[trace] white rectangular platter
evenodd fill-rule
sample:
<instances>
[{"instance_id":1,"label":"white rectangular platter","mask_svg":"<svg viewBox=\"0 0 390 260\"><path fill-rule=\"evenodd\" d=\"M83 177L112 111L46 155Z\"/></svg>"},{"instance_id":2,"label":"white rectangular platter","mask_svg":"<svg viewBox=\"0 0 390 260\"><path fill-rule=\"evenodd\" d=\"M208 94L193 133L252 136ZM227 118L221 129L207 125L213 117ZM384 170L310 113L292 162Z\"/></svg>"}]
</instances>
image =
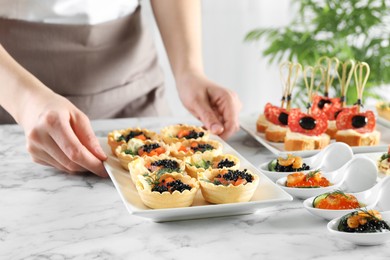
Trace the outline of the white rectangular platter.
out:
<instances>
[{"instance_id":1,"label":"white rectangular platter","mask_svg":"<svg viewBox=\"0 0 390 260\"><path fill-rule=\"evenodd\" d=\"M248 214L253 213L259 209L279 204L277 203L292 201L293 198L274 183L225 142L219 138L214 136L212 139L219 141L223 144L223 152L235 155L240 159L241 169L245 168L259 175L259 184L252 199L248 202L242 203L220 204L211 204L206 202L203 198L199 190L191 207L181 208L157 209L151 209L144 205L141 200L128 172L121 167L117 158L112 154L107 142L107 138L100 138L99 140L108 158L104 163L104 165L129 213L133 215L151 219L152 221L159 222L181 220L202 218Z\"/></svg>"},{"instance_id":2,"label":"white rectangular platter","mask_svg":"<svg viewBox=\"0 0 390 260\"><path fill-rule=\"evenodd\" d=\"M270 142L265 139L264 133L257 132L256 127L256 123L258 115L250 115L246 116L240 117L240 124L241 128L253 137L260 143L266 147L269 150L276 155L282 155L288 153L284 149L284 144L280 143ZM351 147L354 153L362 153L383 152L387 151L388 146L390 143L390 129L384 126L377 122L377 130L381 133L381 137L379 145L375 146L371 146ZM294 154L303 157L310 156L315 154L320 150L312 150L308 151L294 151Z\"/></svg>"}]
</instances>

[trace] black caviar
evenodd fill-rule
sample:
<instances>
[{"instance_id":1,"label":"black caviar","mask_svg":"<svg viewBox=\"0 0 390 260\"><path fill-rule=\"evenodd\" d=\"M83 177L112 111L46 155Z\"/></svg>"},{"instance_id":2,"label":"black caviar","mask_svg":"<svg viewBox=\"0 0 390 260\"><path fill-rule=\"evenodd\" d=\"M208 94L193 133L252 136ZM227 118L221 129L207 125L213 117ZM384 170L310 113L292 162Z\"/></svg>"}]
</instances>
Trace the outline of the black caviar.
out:
<instances>
[{"instance_id":1,"label":"black caviar","mask_svg":"<svg viewBox=\"0 0 390 260\"><path fill-rule=\"evenodd\" d=\"M274 171L279 172L294 172L310 170L310 166L303 163L301 167L299 168L293 168L293 166L292 164L288 166L283 166L281 165L277 162L275 166Z\"/></svg>"},{"instance_id":2,"label":"black caviar","mask_svg":"<svg viewBox=\"0 0 390 260\"><path fill-rule=\"evenodd\" d=\"M179 165L177 161L169 159L161 159L163 160L158 160L151 163L152 166L162 166L163 168L174 169L178 169L179 167Z\"/></svg>"},{"instance_id":3,"label":"black caviar","mask_svg":"<svg viewBox=\"0 0 390 260\"><path fill-rule=\"evenodd\" d=\"M152 189L152 191L156 191L162 193L166 191L173 192L176 190L180 192L182 192L185 190L191 190L191 186L182 182L181 180L177 180L167 183L165 183L165 180L162 180L161 185L155 185Z\"/></svg>"},{"instance_id":4,"label":"black caviar","mask_svg":"<svg viewBox=\"0 0 390 260\"><path fill-rule=\"evenodd\" d=\"M228 170L227 173L226 173L221 176L221 174L219 174L215 177L217 178L221 178L221 177L227 181L237 181L238 179L239 178L244 179L248 182L252 182L253 181L253 177L249 172L248 174L247 169L243 169L245 170Z\"/></svg>"},{"instance_id":5,"label":"black caviar","mask_svg":"<svg viewBox=\"0 0 390 260\"><path fill-rule=\"evenodd\" d=\"M137 136L145 134L141 131L130 131L130 133L129 134L124 136L125 135L120 135L122 136L118 137L117 141L119 142L120 141L124 141L128 142L131 139Z\"/></svg>"},{"instance_id":6,"label":"black caviar","mask_svg":"<svg viewBox=\"0 0 390 260\"><path fill-rule=\"evenodd\" d=\"M152 189L152 191L156 191L162 193L166 191L168 191L168 190L167 186L161 185L155 185Z\"/></svg>"},{"instance_id":7,"label":"black caviar","mask_svg":"<svg viewBox=\"0 0 390 260\"><path fill-rule=\"evenodd\" d=\"M231 161L226 158L222 160L218 163L217 168L221 168L226 167L226 168L233 167L235 165L234 161Z\"/></svg>"},{"instance_id":8,"label":"black caviar","mask_svg":"<svg viewBox=\"0 0 390 260\"><path fill-rule=\"evenodd\" d=\"M141 147L144 152L149 153L153 150L160 147L160 145L156 143L152 143L154 144L148 144L144 145Z\"/></svg>"},{"instance_id":9,"label":"black caviar","mask_svg":"<svg viewBox=\"0 0 390 260\"><path fill-rule=\"evenodd\" d=\"M191 149L195 150L193 151L195 152L199 151L203 153L204 152L208 150L212 150L215 149L212 145L208 144L197 144L199 145L195 147L191 147Z\"/></svg>"},{"instance_id":10,"label":"black caviar","mask_svg":"<svg viewBox=\"0 0 390 260\"><path fill-rule=\"evenodd\" d=\"M204 136L204 132L197 132L193 130L191 130L188 135L184 136L185 139L195 139L200 138Z\"/></svg>"},{"instance_id":11,"label":"black caviar","mask_svg":"<svg viewBox=\"0 0 390 260\"><path fill-rule=\"evenodd\" d=\"M357 212L353 212L341 218L340 222L338 226L338 230L341 231L352 233L368 233L385 232L389 232L390 228L388 224L384 221L377 218L373 217L368 218L366 223L362 225L361 223L357 228L352 228L348 226L348 219L353 216L358 214Z\"/></svg>"}]
</instances>

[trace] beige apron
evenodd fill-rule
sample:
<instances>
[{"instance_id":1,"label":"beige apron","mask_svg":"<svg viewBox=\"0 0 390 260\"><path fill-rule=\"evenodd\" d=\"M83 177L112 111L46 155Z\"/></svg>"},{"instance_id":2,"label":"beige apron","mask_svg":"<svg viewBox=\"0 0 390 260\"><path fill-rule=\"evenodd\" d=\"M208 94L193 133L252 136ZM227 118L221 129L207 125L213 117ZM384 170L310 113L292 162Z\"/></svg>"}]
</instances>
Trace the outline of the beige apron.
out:
<instances>
[{"instance_id":1,"label":"beige apron","mask_svg":"<svg viewBox=\"0 0 390 260\"><path fill-rule=\"evenodd\" d=\"M116 20L94 25L68 25L48 24L0 18L0 42L13 58L50 88L68 99L92 119L143 116L160 116L169 114L169 110L164 98L163 75L158 64L156 52L153 42L149 35L145 32L141 17L140 6L133 14ZM0 123L13 123L14 121L4 109L0 106Z\"/></svg>"}]
</instances>

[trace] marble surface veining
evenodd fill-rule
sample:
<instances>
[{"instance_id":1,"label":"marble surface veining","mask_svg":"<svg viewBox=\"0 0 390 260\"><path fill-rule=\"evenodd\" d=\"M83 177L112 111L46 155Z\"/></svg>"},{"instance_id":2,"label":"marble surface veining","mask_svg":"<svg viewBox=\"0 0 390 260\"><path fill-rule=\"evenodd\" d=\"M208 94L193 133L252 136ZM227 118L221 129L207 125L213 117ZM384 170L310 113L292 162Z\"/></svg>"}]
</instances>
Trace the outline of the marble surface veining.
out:
<instances>
[{"instance_id":1,"label":"marble surface veining","mask_svg":"<svg viewBox=\"0 0 390 260\"><path fill-rule=\"evenodd\" d=\"M302 201L296 200L259 210L256 214L161 223L155 223L147 219L129 215L110 179L102 179L91 174L79 175L67 175L51 168L33 163L29 155L25 150L25 138L22 130L19 126L3 125L0 130L0 259L48 259L52 260L81 259L267 259L390 259L390 244L367 247L358 246L332 237L326 228L327 221L311 216L302 206ZM98 136L104 136L113 129L140 126L157 129L169 124L183 122L183 119L168 118L164 119L150 118L94 121L93 126ZM242 130L228 142L235 149L255 165L272 159L273 155Z\"/></svg>"}]
</instances>

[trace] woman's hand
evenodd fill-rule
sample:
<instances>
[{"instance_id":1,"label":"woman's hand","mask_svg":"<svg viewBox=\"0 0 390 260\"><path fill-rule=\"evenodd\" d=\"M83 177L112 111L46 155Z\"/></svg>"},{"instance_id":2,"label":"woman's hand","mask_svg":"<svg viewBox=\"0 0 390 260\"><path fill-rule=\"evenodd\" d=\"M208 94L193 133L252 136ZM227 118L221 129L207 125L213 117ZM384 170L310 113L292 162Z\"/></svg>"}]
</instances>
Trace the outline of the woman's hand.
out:
<instances>
[{"instance_id":1,"label":"woman's hand","mask_svg":"<svg viewBox=\"0 0 390 260\"><path fill-rule=\"evenodd\" d=\"M101 161L106 159L106 156L102 150L86 115L79 110L68 100L52 91L14 60L0 44L0 78L3 82L0 86L0 105L4 107L24 129L26 135L27 149L31 154L33 161L44 165L48 165L72 174L81 172L90 171L100 176L104 177L108 176Z\"/></svg>"},{"instance_id":2,"label":"woman's hand","mask_svg":"<svg viewBox=\"0 0 390 260\"><path fill-rule=\"evenodd\" d=\"M220 136L221 138L226 139L239 130L239 119L238 121L239 112L242 106L240 101L236 93L220 86L209 80L201 73L188 73L177 78L176 82L179 95L185 107L196 117L201 120L212 133Z\"/></svg>"},{"instance_id":3,"label":"woman's hand","mask_svg":"<svg viewBox=\"0 0 390 260\"><path fill-rule=\"evenodd\" d=\"M53 167L71 174L79 173L89 171L99 176L104 177L108 176L101 161L107 158L102 149L91 127L89 120L86 115L76 108L73 104L63 97L50 91L44 92L46 93L32 97L30 101L25 105L24 114L20 116L18 122L24 129L26 135L27 149L31 155L34 162Z\"/></svg>"}]
</instances>

